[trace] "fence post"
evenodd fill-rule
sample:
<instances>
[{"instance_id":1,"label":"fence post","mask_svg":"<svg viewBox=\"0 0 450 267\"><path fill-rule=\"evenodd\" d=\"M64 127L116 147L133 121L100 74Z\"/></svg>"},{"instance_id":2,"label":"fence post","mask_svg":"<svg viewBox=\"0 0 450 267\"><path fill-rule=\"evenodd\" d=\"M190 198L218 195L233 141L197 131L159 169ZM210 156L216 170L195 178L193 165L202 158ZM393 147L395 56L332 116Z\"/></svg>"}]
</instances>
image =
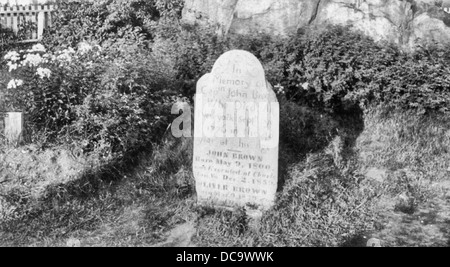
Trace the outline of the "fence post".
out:
<instances>
[{"instance_id":1,"label":"fence post","mask_svg":"<svg viewBox=\"0 0 450 267\"><path fill-rule=\"evenodd\" d=\"M5 121L5 136L8 144L17 144L22 141L23 137L23 128L24 122L23 117L23 113L17 112L10 112L6 114Z\"/></svg>"},{"instance_id":2,"label":"fence post","mask_svg":"<svg viewBox=\"0 0 450 267\"><path fill-rule=\"evenodd\" d=\"M42 37L44 32L45 22L45 13L43 9L42 11L38 11L38 24L37 26L38 30L38 34L37 39L39 39L39 41Z\"/></svg>"}]
</instances>

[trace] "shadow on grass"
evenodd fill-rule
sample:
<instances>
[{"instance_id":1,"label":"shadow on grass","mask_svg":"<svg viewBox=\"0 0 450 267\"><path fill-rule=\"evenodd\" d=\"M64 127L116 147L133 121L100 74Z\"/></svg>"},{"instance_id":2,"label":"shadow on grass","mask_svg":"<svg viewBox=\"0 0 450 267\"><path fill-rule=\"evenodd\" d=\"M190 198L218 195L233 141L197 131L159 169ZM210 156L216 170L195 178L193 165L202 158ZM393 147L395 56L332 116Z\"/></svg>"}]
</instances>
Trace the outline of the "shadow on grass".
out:
<instances>
[{"instance_id":1,"label":"shadow on grass","mask_svg":"<svg viewBox=\"0 0 450 267\"><path fill-rule=\"evenodd\" d=\"M194 180L189 168L192 164L192 139L182 139L164 138L159 147L126 154L122 159L117 160L95 169L88 170L78 179L67 183L48 186L42 196L36 200L23 197L23 192L13 192L8 195L7 201L12 204L20 204L18 212L16 217L6 222L0 222L0 231L7 237L4 241L7 245L16 246L28 245L33 240L42 240L46 239L55 240L68 237L81 231L94 231L106 223L113 222L113 229L117 219L123 217L124 210L129 208L138 210L143 209L140 213L139 229L145 233L145 242L158 241L163 229L169 229L188 213L187 209L191 206L186 200L194 194ZM125 237L132 238L137 244L141 242L134 233ZM112 242L125 242L119 237L114 237ZM120 224L117 228L120 234Z\"/></svg>"},{"instance_id":2,"label":"shadow on grass","mask_svg":"<svg viewBox=\"0 0 450 267\"><path fill-rule=\"evenodd\" d=\"M351 110L331 115L323 111L312 109L308 107L298 105L292 102L282 103L281 109L280 130L279 180L278 191L282 192L289 177L288 173L291 166L305 160L308 155L319 152L328 147L335 137L340 136L344 142L344 155L352 154L357 139L364 130L364 122L363 111L359 108L355 108Z\"/></svg>"},{"instance_id":3,"label":"shadow on grass","mask_svg":"<svg viewBox=\"0 0 450 267\"><path fill-rule=\"evenodd\" d=\"M150 150L126 154L123 159L111 162L106 165L94 170L87 170L79 179L63 184L51 185L47 187L44 194L37 200L24 197L20 192L11 192L4 198L11 204L18 206L15 217L9 220L0 223L0 231L10 237L9 243L14 246L26 245L28 240L46 238L64 238L73 232L83 230L88 231L93 230L107 217L118 213L123 208L124 200L115 196L116 189L122 184L123 178L127 175L132 174L141 163L142 159L150 155Z\"/></svg>"}]
</instances>

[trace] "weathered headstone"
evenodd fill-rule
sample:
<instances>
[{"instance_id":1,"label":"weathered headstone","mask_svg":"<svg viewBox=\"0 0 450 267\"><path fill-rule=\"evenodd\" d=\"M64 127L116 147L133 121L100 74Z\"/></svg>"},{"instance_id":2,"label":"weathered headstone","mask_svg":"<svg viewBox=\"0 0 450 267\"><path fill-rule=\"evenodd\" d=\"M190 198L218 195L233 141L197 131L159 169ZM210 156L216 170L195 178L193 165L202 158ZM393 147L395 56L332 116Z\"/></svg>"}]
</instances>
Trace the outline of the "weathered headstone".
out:
<instances>
[{"instance_id":1,"label":"weathered headstone","mask_svg":"<svg viewBox=\"0 0 450 267\"><path fill-rule=\"evenodd\" d=\"M7 142L12 144L20 142L23 132L23 114L19 112L10 112L6 114L5 119L5 135Z\"/></svg>"},{"instance_id":2,"label":"weathered headstone","mask_svg":"<svg viewBox=\"0 0 450 267\"><path fill-rule=\"evenodd\" d=\"M198 81L195 106L194 155L193 169L196 182L198 202L202 204L228 208L243 207L249 207L253 209L264 210L270 209L274 205L278 182L279 103L270 85L266 80L264 70L261 64L255 56L248 52L239 50L233 50L222 55L215 64L211 73L204 76Z\"/></svg>"}]
</instances>

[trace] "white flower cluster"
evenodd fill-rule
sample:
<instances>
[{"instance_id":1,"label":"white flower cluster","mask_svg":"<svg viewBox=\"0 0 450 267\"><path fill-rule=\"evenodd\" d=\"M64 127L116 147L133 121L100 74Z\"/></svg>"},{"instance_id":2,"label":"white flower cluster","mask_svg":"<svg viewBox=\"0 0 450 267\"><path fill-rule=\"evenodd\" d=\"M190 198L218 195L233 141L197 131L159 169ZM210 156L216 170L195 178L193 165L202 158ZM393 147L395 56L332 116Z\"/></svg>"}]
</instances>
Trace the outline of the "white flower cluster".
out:
<instances>
[{"instance_id":1,"label":"white flower cluster","mask_svg":"<svg viewBox=\"0 0 450 267\"><path fill-rule=\"evenodd\" d=\"M42 67L42 64L49 63L50 61L58 63L61 66L72 61L79 55L83 55L95 49L98 53L102 48L98 45L92 45L86 42L80 42L76 52L72 47L53 54L48 54L46 48L41 44L36 44L30 49L25 51L23 50L19 53L15 51L11 51L5 55L5 59L9 68L9 72L15 71L20 67L24 67L37 68L35 73L40 79L49 78L52 73L50 69ZM8 83L8 88L13 89L23 85L23 80L13 80ZM92 62L88 62L87 64L92 64Z\"/></svg>"},{"instance_id":2,"label":"white flower cluster","mask_svg":"<svg viewBox=\"0 0 450 267\"><path fill-rule=\"evenodd\" d=\"M44 53L46 52L46 48L41 44L37 44L33 46L31 50L28 50L29 53L40 52Z\"/></svg>"},{"instance_id":3,"label":"white flower cluster","mask_svg":"<svg viewBox=\"0 0 450 267\"><path fill-rule=\"evenodd\" d=\"M7 64L9 68L9 72L10 72L17 69L18 65L17 61L21 60L20 59L20 54L15 51L10 51L5 55L4 59L8 61Z\"/></svg>"},{"instance_id":4,"label":"white flower cluster","mask_svg":"<svg viewBox=\"0 0 450 267\"><path fill-rule=\"evenodd\" d=\"M286 92L285 93L285 89L281 84L277 84L279 85L274 86L275 90L276 93L280 95L284 95Z\"/></svg>"},{"instance_id":5,"label":"white flower cluster","mask_svg":"<svg viewBox=\"0 0 450 267\"><path fill-rule=\"evenodd\" d=\"M43 63L45 63L45 59L38 54L27 54L25 58L22 62L22 66L27 66L27 65L31 67L36 67Z\"/></svg>"},{"instance_id":6,"label":"white flower cluster","mask_svg":"<svg viewBox=\"0 0 450 267\"><path fill-rule=\"evenodd\" d=\"M9 72L16 70L18 68L18 64L11 61L10 60L7 64L9 68Z\"/></svg>"},{"instance_id":7,"label":"white flower cluster","mask_svg":"<svg viewBox=\"0 0 450 267\"><path fill-rule=\"evenodd\" d=\"M46 78L50 78L51 74L52 73L50 69L46 68L42 68L40 66L37 70L36 74L42 79Z\"/></svg>"},{"instance_id":8,"label":"white flower cluster","mask_svg":"<svg viewBox=\"0 0 450 267\"><path fill-rule=\"evenodd\" d=\"M9 52L5 55L4 59L10 61L15 62L19 60L20 60L20 54L15 51L11 51Z\"/></svg>"},{"instance_id":9,"label":"white flower cluster","mask_svg":"<svg viewBox=\"0 0 450 267\"><path fill-rule=\"evenodd\" d=\"M23 50L19 53L15 51L11 51L4 57L8 61L7 64L9 68L9 72L16 70L20 67L29 66L27 67L37 68L35 74L42 79L50 77L52 73L50 69L41 67L40 68L41 64L49 62L50 55L46 54L40 55L46 52L46 48L41 44L35 44L31 49L24 51ZM15 89L18 87L23 85L23 81L14 79L8 83L8 89ZM21 54L23 54L26 53L23 60L21 60Z\"/></svg>"},{"instance_id":10,"label":"white flower cluster","mask_svg":"<svg viewBox=\"0 0 450 267\"><path fill-rule=\"evenodd\" d=\"M308 91L310 87L310 84L309 83L305 83L300 86L305 90Z\"/></svg>"},{"instance_id":11,"label":"white flower cluster","mask_svg":"<svg viewBox=\"0 0 450 267\"><path fill-rule=\"evenodd\" d=\"M78 45L78 53L82 55L86 54L90 52L95 49L97 49L97 51L101 51L101 47L98 45L96 45L94 46L86 42L80 42Z\"/></svg>"},{"instance_id":12,"label":"white flower cluster","mask_svg":"<svg viewBox=\"0 0 450 267\"><path fill-rule=\"evenodd\" d=\"M57 53L59 54L51 59L62 62L71 62L72 60L72 59L76 53L76 52L73 48L69 48Z\"/></svg>"},{"instance_id":13,"label":"white flower cluster","mask_svg":"<svg viewBox=\"0 0 450 267\"><path fill-rule=\"evenodd\" d=\"M22 86L24 82L22 81L24 80L19 80L13 79L8 83L7 88L10 89L16 89L18 87Z\"/></svg>"},{"instance_id":14,"label":"white flower cluster","mask_svg":"<svg viewBox=\"0 0 450 267\"><path fill-rule=\"evenodd\" d=\"M85 54L91 51L93 47L88 43L86 42L81 42L80 44L79 42L78 48L78 52L82 54Z\"/></svg>"}]
</instances>

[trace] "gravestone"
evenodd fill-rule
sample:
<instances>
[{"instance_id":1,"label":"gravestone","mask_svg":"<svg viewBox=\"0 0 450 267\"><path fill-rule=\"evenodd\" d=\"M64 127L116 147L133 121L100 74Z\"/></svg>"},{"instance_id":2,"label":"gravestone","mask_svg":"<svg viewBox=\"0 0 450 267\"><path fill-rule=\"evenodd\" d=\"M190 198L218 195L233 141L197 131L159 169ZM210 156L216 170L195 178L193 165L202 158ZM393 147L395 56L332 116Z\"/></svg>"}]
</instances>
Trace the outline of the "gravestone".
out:
<instances>
[{"instance_id":1,"label":"gravestone","mask_svg":"<svg viewBox=\"0 0 450 267\"><path fill-rule=\"evenodd\" d=\"M23 114L19 112L8 112L10 113L6 113L5 120L5 136L8 143L15 144L21 141L22 136L23 132Z\"/></svg>"},{"instance_id":2,"label":"gravestone","mask_svg":"<svg viewBox=\"0 0 450 267\"><path fill-rule=\"evenodd\" d=\"M268 210L274 205L278 182L279 104L270 84L266 80L264 70L258 59L250 53L242 50L233 50L222 55L216 62L211 73L205 75L198 81L195 102L194 156L193 167L196 183L197 196L199 204L228 208L245 207L255 210Z\"/></svg>"}]
</instances>

